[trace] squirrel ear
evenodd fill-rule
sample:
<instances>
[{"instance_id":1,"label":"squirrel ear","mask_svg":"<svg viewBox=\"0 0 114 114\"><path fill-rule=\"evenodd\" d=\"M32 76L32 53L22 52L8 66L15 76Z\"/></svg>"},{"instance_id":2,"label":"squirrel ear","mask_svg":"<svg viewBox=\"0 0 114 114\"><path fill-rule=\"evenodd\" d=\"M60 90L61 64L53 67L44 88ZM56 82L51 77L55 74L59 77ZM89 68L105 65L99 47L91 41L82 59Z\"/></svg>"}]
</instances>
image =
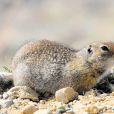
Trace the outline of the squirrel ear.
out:
<instances>
[{"instance_id":1,"label":"squirrel ear","mask_svg":"<svg viewBox=\"0 0 114 114\"><path fill-rule=\"evenodd\" d=\"M87 51L88 51L89 55L92 51L92 47L91 49L92 46L90 45Z\"/></svg>"}]
</instances>

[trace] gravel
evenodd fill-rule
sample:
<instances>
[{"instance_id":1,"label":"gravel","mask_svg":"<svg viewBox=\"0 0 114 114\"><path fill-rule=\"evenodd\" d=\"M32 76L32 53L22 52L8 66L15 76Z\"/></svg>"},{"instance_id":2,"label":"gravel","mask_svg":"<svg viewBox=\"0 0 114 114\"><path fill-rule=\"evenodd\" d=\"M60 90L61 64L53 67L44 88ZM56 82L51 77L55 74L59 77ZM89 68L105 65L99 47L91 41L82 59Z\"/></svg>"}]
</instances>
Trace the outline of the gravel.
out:
<instances>
[{"instance_id":1,"label":"gravel","mask_svg":"<svg viewBox=\"0 0 114 114\"><path fill-rule=\"evenodd\" d=\"M0 100L0 105L1 107L0 114L2 113L15 114L23 114L22 111L24 111L28 113L27 111L29 111L31 109L33 109L34 114L41 114L39 113L48 114L109 114L114 113L114 92L110 93L102 93L104 94L97 93L97 91L92 89L92 90L89 91L84 94L86 95L80 95L78 96L78 100L75 99L75 100L68 102L70 103L65 103L56 101L55 97L47 98L49 99L43 100L43 99L39 101L32 101L29 97L26 99L21 99L20 97L12 99L9 99L9 97L6 97L5 99L1 97ZM7 94L6 92L5 94Z\"/></svg>"}]
</instances>

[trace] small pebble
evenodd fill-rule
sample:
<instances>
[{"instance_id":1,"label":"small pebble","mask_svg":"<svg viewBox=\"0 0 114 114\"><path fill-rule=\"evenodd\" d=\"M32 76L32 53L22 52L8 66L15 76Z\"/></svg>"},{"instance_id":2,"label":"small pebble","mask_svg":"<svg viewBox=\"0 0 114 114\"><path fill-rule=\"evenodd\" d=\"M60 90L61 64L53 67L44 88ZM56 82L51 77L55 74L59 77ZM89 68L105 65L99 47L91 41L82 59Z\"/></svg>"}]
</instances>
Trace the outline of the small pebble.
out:
<instances>
[{"instance_id":1,"label":"small pebble","mask_svg":"<svg viewBox=\"0 0 114 114\"><path fill-rule=\"evenodd\" d=\"M44 100L40 100L41 105L42 104L45 104L46 101Z\"/></svg>"},{"instance_id":2,"label":"small pebble","mask_svg":"<svg viewBox=\"0 0 114 114\"><path fill-rule=\"evenodd\" d=\"M114 110L114 106L113 105L112 110Z\"/></svg>"},{"instance_id":3,"label":"small pebble","mask_svg":"<svg viewBox=\"0 0 114 114\"><path fill-rule=\"evenodd\" d=\"M45 113L46 114L52 114L52 111L48 109L47 110Z\"/></svg>"},{"instance_id":4,"label":"small pebble","mask_svg":"<svg viewBox=\"0 0 114 114\"><path fill-rule=\"evenodd\" d=\"M58 106L57 109L64 109L65 111L65 106Z\"/></svg>"},{"instance_id":5,"label":"small pebble","mask_svg":"<svg viewBox=\"0 0 114 114\"><path fill-rule=\"evenodd\" d=\"M114 96L114 91L110 94L113 96Z\"/></svg>"},{"instance_id":6,"label":"small pebble","mask_svg":"<svg viewBox=\"0 0 114 114\"><path fill-rule=\"evenodd\" d=\"M32 105L28 105L26 106L21 110L21 114L32 114L36 111L39 110L34 106Z\"/></svg>"},{"instance_id":7,"label":"small pebble","mask_svg":"<svg viewBox=\"0 0 114 114\"><path fill-rule=\"evenodd\" d=\"M74 104L78 101L76 100L74 100L73 103Z\"/></svg>"},{"instance_id":8,"label":"small pebble","mask_svg":"<svg viewBox=\"0 0 114 114\"><path fill-rule=\"evenodd\" d=\"M37 111L33 114L52 114L52 111L48 109L41 109Z\"/></svg>"},{"instance_id":9,"label":"small pebble","mask_svg":"<svg viewBox=\"0 0 114 114\"><path fill-rule=\"evenodd\" d=\"M99 109L95 106L87 106L85 110L87 112L89 113L87 114L98 114L99 113Z\"/></svg>"},{"instance_id":10,"label":"small pebble","mask_svg":"<svg viewBox=\"0 0 114 114\"><path fill-rule=\"evenodd\" d=\"M66 110L64 109L57 109L56 114L61 114L66 112Z\"/></svg>"},{"instance_id":11,"label":"small pebble","mask_svg":"<svg viewBox=\"0 0 114 114\"><path fill-rule=\"evenodd\" d=\"M14 104L13 100L5 100L7 101L3 101L1 104L2 109L3 108L7 108Z\"/></svg>"},{"instance_id":12,"label":"small pebble","mask_svg":"<svg viewBox=\"0 0 114 114\"><path fill-rule=\"evenodd\" d=\"M64 110L66 105L64 103L60 102L56 102L55 105L56 105L56 109L64 108Z\"/></svg>"},{"instance_id":13,"label":"small pebble","mask_svg":"<svg viewBox=\"0 0 114 114\"><path fill-rule=\"evenodd\" d=\"M3 94L3 99L6 99L10 96L6 93Z\"/></svg>"},{"instance_id":14,"label":"small pebble","mask_svg":"<svg viewBox=\"0 0 114 114\"><path fill-rule=\"evenodd\" d=\"M56 101L60 102L67 103L75 98L79 97L78 96L78 93L74 91L74 89L70 87L65 87L67 88L63 88L57 91L56 91L55 95Z\"/></svg>"},{"instance_id":15,"label":"small pebble","mask_svg":"<svg viewBox=\"0 0 114 114\"><path fill-rule=\"evenodd\" d=\"M67 112L68 111L72 109L71 107L67 107L65 108Z\"/></svg>"},{"instance_id":16,"label":"small pebble","mask_svg":"<svg viewBox=\"0 0 114 114\"><path fill-rule=\"evenodd\" d=\"M68 103L70 107L71 106L73 105L73 102L70 102Z\"/></svg>"}]
</instances>

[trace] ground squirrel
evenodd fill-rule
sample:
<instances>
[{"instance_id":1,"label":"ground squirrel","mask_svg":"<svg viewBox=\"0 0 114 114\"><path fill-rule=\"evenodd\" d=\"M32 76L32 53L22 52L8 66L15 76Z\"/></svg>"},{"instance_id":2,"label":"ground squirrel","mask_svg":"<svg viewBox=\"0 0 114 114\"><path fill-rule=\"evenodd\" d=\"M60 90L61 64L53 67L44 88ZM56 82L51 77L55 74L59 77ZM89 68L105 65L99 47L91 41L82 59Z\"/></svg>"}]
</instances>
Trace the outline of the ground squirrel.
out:
<instances>
[{"instance_id":1,"label":"ground squirrel","mask_svg":"<svg viewBox=\"0 0 114 114\"><path fill-rule=\"evenodd\" d=\"M19 86L23 86L25 85L30 87L36 91L40 93L42 93L49 92L53 94L57 90L64 87L69 87L67 86L73 87L76 91L80 93L84 91L88 90L94 86L99 80L103 78L104 74L110 66L110 60L112 64L112 62L114 53L114 43L112 42L94 42L83 48L78 51L67 46L53 41L45 40L40 40L42 41L31 42L23 46L16 54L13 59L12 66L13 73L14 85Z\"/></svg>"}]
</instances>

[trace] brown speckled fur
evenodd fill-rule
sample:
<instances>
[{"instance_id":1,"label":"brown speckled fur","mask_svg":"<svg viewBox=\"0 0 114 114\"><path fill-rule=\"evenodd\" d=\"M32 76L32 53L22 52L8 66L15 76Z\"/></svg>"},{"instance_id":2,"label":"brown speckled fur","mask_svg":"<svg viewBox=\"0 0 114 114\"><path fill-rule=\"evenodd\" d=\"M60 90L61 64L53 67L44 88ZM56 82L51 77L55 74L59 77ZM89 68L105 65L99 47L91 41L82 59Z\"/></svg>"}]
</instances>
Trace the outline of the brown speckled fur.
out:
<instances>
[{"instance_id":1,"label":"brown speckled fur","mask_svg":"<svg viewBox=\"0 0 114 114\"><path fill-rule=\"evenodd\" d=\"M109 66L108 63L110 59L113 59L114 49L114 43L112 42L96 42L92 43L88 46L78 51L67 46L53 41L46 40L42 40L40 41L32 42L27 44L20 49L15 56L12 63L14 82L15 83L13 84L22 86L24 85L28 86L41 93L49 92L51 93L55 93L55 91L61 88L69 86L73 87L76 91L81 92L85 91L93 87L101 77L107 70ZM109 51L103 50L101 48L102 46L107 46L108 50ZM89 54L88 49L92 49L90 53Z\"/></svg>"}]
</instances>

